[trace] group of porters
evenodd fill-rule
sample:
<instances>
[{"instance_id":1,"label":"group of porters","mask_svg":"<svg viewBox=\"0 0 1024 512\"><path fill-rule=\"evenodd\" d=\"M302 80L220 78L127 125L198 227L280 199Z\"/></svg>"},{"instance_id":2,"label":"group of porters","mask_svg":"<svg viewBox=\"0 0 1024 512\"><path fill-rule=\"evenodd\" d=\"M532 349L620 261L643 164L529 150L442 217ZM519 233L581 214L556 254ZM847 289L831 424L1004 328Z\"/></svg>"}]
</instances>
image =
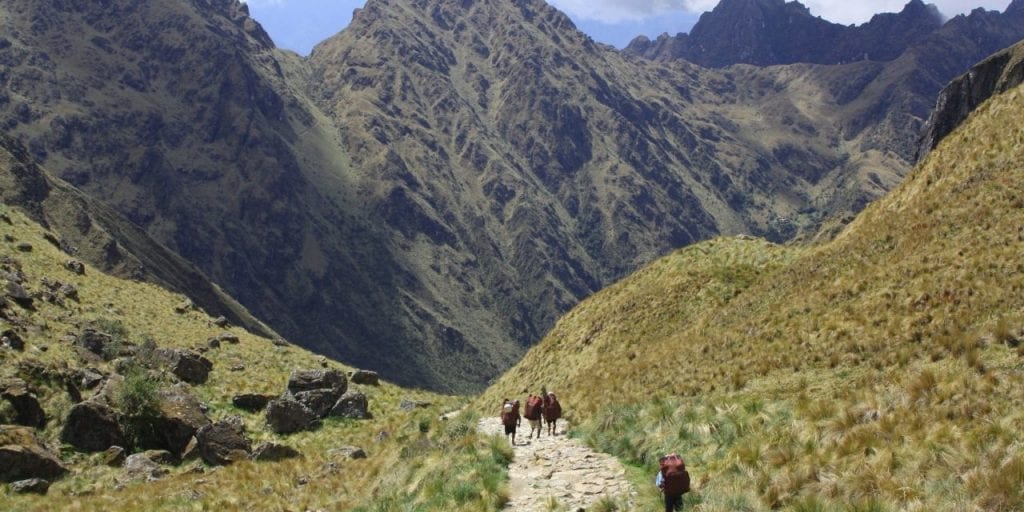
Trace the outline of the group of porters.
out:
<instances>
[{"instance_id":1,"label":"group of porters","mask_svg":"<svg viewBox=\"0 0 1024 512\"><path fill-rule=\"evenodd\" d=\"M519 400L504 399L502 404L501 419L506 435L510 437L511 443L515 445L516 430L520 426L523 416L527 419L531 427L529 438L532 439L535 431L539 440L544 429L542 422L547 425L548 435L555 436L557 419L561 418L562 412L561 406L554 392L538 395L531 394L527 397L525 410L520 415L520 404Z\"/></svg>"},{"instance_id":2,"label":"group of porters","mask_svg":"<svg viewBox=\"0 0 1024 512\"><path fill-rule=\"evenodd\" d=\"M525 410L520 414L520 400L504 399L502 404L501 419L506 436L510 436L511 444L515 445L516 431L524 417L529 421L531 428L529 439L532 439L535 431L539 440L543 430L542 421L546 423L549 437L555 435L557 421L562 415L561 405L553 392L543 393L539 395L530 394L527 399ZM659 458L660 467L655 480L655 484L663 494L666 512L670 512L682 510L682 495L690 491L690 476L686 469L683 459L675 452Z\"/></svg>"}]
</instances>

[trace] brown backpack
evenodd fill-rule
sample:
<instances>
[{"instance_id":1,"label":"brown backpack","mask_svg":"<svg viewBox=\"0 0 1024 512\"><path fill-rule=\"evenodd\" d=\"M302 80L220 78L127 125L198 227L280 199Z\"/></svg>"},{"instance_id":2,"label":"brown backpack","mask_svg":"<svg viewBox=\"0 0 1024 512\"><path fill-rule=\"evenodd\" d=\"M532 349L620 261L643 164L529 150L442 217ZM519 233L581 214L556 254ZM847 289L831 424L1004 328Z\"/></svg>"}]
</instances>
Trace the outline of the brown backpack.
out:
<instances>
[{"instance_id":1,"label":"brown backpack","mask_svg":"<svg viewBox=\"0 0 1024 512\"><path fill-rule=\"evenodd\" d=\"M503 407L501 416L502 425L511 426L517 425L519 416L518 410L512 402L507 402Z\"/></svg>"},{"instance_id":2,"label":"brown backpack","mask_svg":"<svg viewBox=\"0 0 1024 512\"><path fill-rule=\"evenodd\" d=\"M550 421L560 418L562 412L560 404L554 396L549 396L546 404L544 407L543 413L546 420Z\"/></svg>"},{"instance_id":3,"label":"brown backpack","mask_svg":"<svg viewBox=\"0 0 1024 512\"><path fill-rule=\"evenodd\" d=\"M537 420L541 419L543 404L542 397L531 395L526 402L524 417L530 420Z\"/></svg>"},{"instance_id":4,"label":"brown backpack","mask_svg":"<svg viewBox=\"0 0 1024 512\"><path fill-rule=\"evenodd\" d=\"M683 494L690 491L690 476L686 470L684 461L676 454L671 454L661 459L660 469L663 479L662 484L662 488L665 494L672 496Z\"/></svg>"}]
</instances>

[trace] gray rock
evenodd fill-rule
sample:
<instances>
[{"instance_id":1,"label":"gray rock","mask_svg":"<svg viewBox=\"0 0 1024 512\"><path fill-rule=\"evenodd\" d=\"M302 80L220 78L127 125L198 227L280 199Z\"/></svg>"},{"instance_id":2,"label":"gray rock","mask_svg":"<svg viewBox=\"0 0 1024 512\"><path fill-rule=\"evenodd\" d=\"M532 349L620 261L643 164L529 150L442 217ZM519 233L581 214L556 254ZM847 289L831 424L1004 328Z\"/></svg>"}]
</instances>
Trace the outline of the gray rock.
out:
<instances>
[{"instance_id":1,"label":"gray rock","mask_svg":"<svg viewBox=\"0 0 1024 512\"><path fill-rule=\"evenodd\" d=\"M95 354L104 358L113 356L112 352L116 352L113 346L114 341L112 336L92 328L85 328L77 338L76 342L80 346Z\"/></svg>"},{"instance_id":2,"label":"gray rock","mask_svg":"<svg viewBox=\"0 0 1024 512\"><path fill-rule=\"evenodd\" d=\"M34 299L30 293L19 283L9 280L5 288L5 295L19 305L27 309L33 309Z\"/></svg>"},{"instance_id":3,"label":"gray rock","mask_svg":"<svg viewBox=\"0 0 1024 512\"><path fill-rule=\"evenodd\" d=\"M137 480L152 481L161 478L169 473L167 469L162 467L156 462L151 459L144 453L138 453L127 457L123 466L126 476L131 480Z\"/></svg>"},{"instance_id":4,"label":"gray rock","mask_svg":"<svg viewBox=\"0 0 1024 512\"><path fill-rule=\"evenodd\" d=\"M226 332L219 335L217 339L224 343L233 344L240 344L240 338L236 335Z\"/></svg>"},{"instance_id":5,"label":"gray rock","mask_svg":"<svg viewBox=\"0 0 1024 512\"><path fill-rule=\"evenodd\" d=\"M355 370L351 375L351 382L355 384L376 386L379 385L379 376L377 372L366 370Z\"/></svg>"},{"instance_id":6,"label":"gray rock","mask_svg":"<svg viewBox=\"0 0 1024 512\"><path fill-rule=\"evenodd\" d=\"M59 288L58 293L65 298L70 300L79 301L79 293L77 288L73 284L66 283Z\"/></svg>"},{"instance_id":7,"label":"gray rock","mask_svg":"<svg viewBox=\"0 0 1024 512\"><path fill-rule=\"evenodd\" d=\"M186 299L182 303L174 307L175 313L179 314L183 314L194 309L195 305L191 299Z\"/></svg>"},{"instance_id":8,"label":"gray rock","mask_svg":"<svg viewBox=\"0 0 1024 512\"><path fill-rule=\"evenodd\" d=\"M217 326L217 327L224 328L228 326L229 325L229 321L223 316L221 316L213 320L213 324Z\"/></svg>"},{"instance_id":9,"label":"gray rock","mask_svg":"<svg viewBox=\"0 0 1024 512\"><path fill-rule=\"evenodd\" d=\"M368 419L371 417L368 410L368 400L365 394L357 391L349 391L339 398L330 411L330 416L354 419Z\"/></svg>"},{"instance_id":10,"label":"gray rock","mask_svg":"<svg viewBox=\"0 0 1024 512\"><path fill-rule=\"evenodd\" d=\"M314 389L316 390L302 391L291 394L292 398L309 408L317 417L322 418L327 416L343 394L337 389Z\"/></svg>"},{"instance_id":11,"label":"gray rock","mask_svg":"<svg viewBox=\"0 0 1024 512\"><path fill-rule=\"evenodd\" d=\"M205 426L198 431L196 435L200 455L207 464L214 465L226 465L238 461L248 459L252 449L250 441L245 438L243 430L237 422L223 421Z\"/></svg>"},{"instance_id":12,"label":"gray rock","mask_svg":"<svg viewBox=\"0 0 1024 512\"><path fill-rule=\"evenodd\" d=\"M31 393L26 382L20 379L12 379L0 384L0 396L11 404L17 414L13 422L19 425L40 428L44 428L46 424L45 414L36 396Z\"/></svg>"},{"instance_id":13,"label":"gray rock","mask_svg":"<svg viewBox=\"0 0 1024 512\"><path fill-rule=\"evenodd\" d=\"M100 400L92 399L72 406L65 421L60 437L62 441L73 446L77 450L87 452L97 452L106 450L112 446L128 446L127 440L114 410Z\"/></svg>"},{"instance_id":14,"label":"gray rock","mask_svg":"<svg viewBox=\"0 0 1024 512\"><path fill-rule=\"evenodd\" d=\"M87 369L82 372L82 378L80 384L83 389L93 389L100 385L103 382L104 376L95 369Z\"/></svg>"},{"instance_id":15,"label":"gray rock","mask_svg":"<svg viewBox=\"0 0 1024 512\"><path fill-rule=\"evenodd\" d=\"M46 495L50 486L50 482L48 480L36 478L35 478L13 482L10 487L11 492L18 494L25 494L30 493L42 495Z\"/></svg>"},{"instance_id":16,"label":"gray rock","mask_svg":"<svg viewBox=\"0 0 1024 512\"><path fill-rule=\"evenodd\" d=\"M221 341L220 339L215 337L216 338L210 338L207 340L207 344L208 348L213 349L220 348L221 346Z\"/></svg>"},{"instance_id":17,"label":"gray rock","mask_svg":"<svg viewBox=\"0 0 1024 512\"><path fill-rule=\"evenodd\" d=\"M60 477L67 472L59 460L42 444L30 427L0 426L0 482L12 482L33 478L52 479Z\"/></svg>"},{"instance_id":18,"label":"gray rock","mask_svg":"<svg viewBox=\"0 0 1024 512\"><path fill-rule=\"evenodd\" d=\"M295 371L290 375L287 388L289 392L294 393L305 391L324 389L328 389L339 390L339 396L347 390L347 379L344 373L339 370L303 370L301 371Z\"/></svg>"},{"instance_id":19,"label":"gray rock","mask_svg":"<svg viewBox=\"0 0 1024 512\"><path fill-rule=\"evenodd\" d=\"M83 275L85 272L85 265L78 261L73 259L69 259L64 264L65 268L71 272L78 275Z\"/></svg>"},{"instance_id":20,"label":"gray rock","mask_svg":"<svg viewBox=\"0 0 1024 512\"><path fill-rule=\"evenodd\" d=\"M274 397L260 394L241 394L233 397L232 402L234 406L247 411L256 412L263 410Z\"/></svg>"},{"instance_id":21,"label":"gray rock","mask_svg":"<svg viewBox=\"0 0 1024 512\"><path fill-rule=\"evenodd\" d=\"M280 434L287 434L316 428L319 423L316 414L303 404L293 399L285 397L271 401L268 405L266 411L266 421L272 432Z\"/></svg>"},{"instance_id":22,"label":"gray rock","mask_svg":"<svg viewBox=\"0 0 1024 512\"><path fill-rule=\"evenodd\" d=\"M209 377L209 373L213 367L212 361L195 352L187 350L158 348L153 351L153 357L156 362L167 369L178 378L185 382L196 385L205 383Z\"/></svg>"},{"instance_id":23,"label":"gray rock","mask_svg":"<svg viewBox=\"0 0 1024 512\"><path fill-rule=\"evenodd\" d=\"M33 250L33 246L31 243L27 242L21 242L16 245L16 249L22 252L32 252Z\"/></svg>"},{"instance_id":24,"label":"gray rock","mask_svg":"<svg viewBox=\"0 0 1024 512\"><path fill-rule=\"evenodd\" d=\"M302 457L302 454L293 448L287 446L274 443L264 443L257 447L253 452L251 457L253 461L262 462L274 462L289 459Z\"/></svg>"}]
</instances>

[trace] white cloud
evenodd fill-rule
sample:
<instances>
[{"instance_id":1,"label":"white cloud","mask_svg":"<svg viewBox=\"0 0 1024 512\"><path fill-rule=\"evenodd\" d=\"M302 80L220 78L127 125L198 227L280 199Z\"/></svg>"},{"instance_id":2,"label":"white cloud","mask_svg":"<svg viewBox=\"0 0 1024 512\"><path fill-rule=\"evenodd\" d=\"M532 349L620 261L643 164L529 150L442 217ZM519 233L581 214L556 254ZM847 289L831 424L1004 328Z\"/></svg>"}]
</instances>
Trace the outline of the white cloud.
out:
<instances>
[{"instance_id":1,"label":"white cloud","mask_svg":"<svg viewBox=\"0 0 1024 512\"><path fill-rule=\"evenodd\" d=\"M672 11L681 11L699 13L713 9L719 0L549 0L553 5L575 17L609 23L645 20ZM868 21L873 14L885 12L899 12L910 0L861 0L854 2L847 0L803 0L802 3L810 9L811 13L837 23L862 23ZM977 7L1002 11L1008 6L1010 0L924 0L928 3L935 3L942 13L949 16L968 12ZM282 1L280 0L249 0L253 1Z\"/></svg>"}]
</instances>

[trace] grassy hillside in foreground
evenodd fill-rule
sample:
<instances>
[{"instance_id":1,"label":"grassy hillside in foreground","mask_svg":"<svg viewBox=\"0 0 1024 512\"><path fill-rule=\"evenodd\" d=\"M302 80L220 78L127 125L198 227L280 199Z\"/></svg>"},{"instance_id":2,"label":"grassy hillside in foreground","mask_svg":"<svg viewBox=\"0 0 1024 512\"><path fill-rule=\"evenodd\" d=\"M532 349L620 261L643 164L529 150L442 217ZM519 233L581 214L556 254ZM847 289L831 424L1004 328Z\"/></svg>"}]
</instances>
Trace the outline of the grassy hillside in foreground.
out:
<instances>
[{"instance_id":1,"label":"grassy hillside in foreground","mask_svg":"<svg viewBox=\"0 0 1024 512\"><path fill-rule=\"evenodd\" d=\"M44 238L45 230L14 209L0 203L0 259L5 265L22 270L29 291L41 290L42 278L75 285L79 300L64 300L63 305L36 299L34 311L9 302L0 320L0 331L15 329L27 344L23 352L0 347L0 380L16 377L28 380L49 418L45 429L36 431L72 471L51 486L48 496L16 495L0 483L0 509L7 511L38 510L395 510L400 504L403 510L495 510L505 501L505 467L511 455L505 442L476 436L474 417L442 423L437 416L456 406L447 397L404 389L385 383L380 386L355 386L368 395L374 420L327 420L321 429L279 437L266 429L263 413L249 413L232 406L232 396L241 393L281 394L292 370L328 367L348 369L294 346L281 346L237 328L225 329L240 339L238 344L226 343L203 354L215 364L209 381L191 390L209 408L208 415L214 421L239 414L254 445L270 440L296 448L305 455L302 459L273 463L242 462L215 468L193 460L168 469L171 474L155 482L118 484L126 480L122 469L104 466L99 456L79 453L60 445L59 434L71 401L62 384L48 378L83 366L64 337L90 324L115 332L129 343L151 338L161 347L194 349L226 331L200 310L176 315L174 310L185 298L152 285L108 276L89 266L81 276L64 268L67 256ZM330 449L347 446L363 447L369 458L354 461L328 453ZM405 398L435 405L403 412L398 405ZM113 363L100 363L97 369L113 373ZM0 400L0 417L8 412ZM31 243L30 252L17 246Z\"/></svg>"},{"instance_id":2,"label":"grassy hillside in foreground","mask_svg":"<svg viewBox=\"0 0 1024 512\"><path fill-rule=\"evenodd\" d=\"M584 302L480 399L482 410L501 396L544 386L559 391L570 419L582 424L577 433L595 445L650 471L658 453L679 449L688 460L698 485L688 500L700 510L1018 510L1024 508L1024 455L1020 433L1024 423L1024 262L1024 129L1018 121L1024 109L1024 89L1019 87L985 103L890 195L872 205L833 243L788 253L792 261L754 276L746 265L680 290L673 286L693 271L695 250L719 259L722 245L759 251L755 244L719 240L675 254ZM718 306L705 297L730 281L734 297ZM645 499L655 499L643 472ZM761 247L763 262L778 248Z\"/></svg>"}]
</instances>

